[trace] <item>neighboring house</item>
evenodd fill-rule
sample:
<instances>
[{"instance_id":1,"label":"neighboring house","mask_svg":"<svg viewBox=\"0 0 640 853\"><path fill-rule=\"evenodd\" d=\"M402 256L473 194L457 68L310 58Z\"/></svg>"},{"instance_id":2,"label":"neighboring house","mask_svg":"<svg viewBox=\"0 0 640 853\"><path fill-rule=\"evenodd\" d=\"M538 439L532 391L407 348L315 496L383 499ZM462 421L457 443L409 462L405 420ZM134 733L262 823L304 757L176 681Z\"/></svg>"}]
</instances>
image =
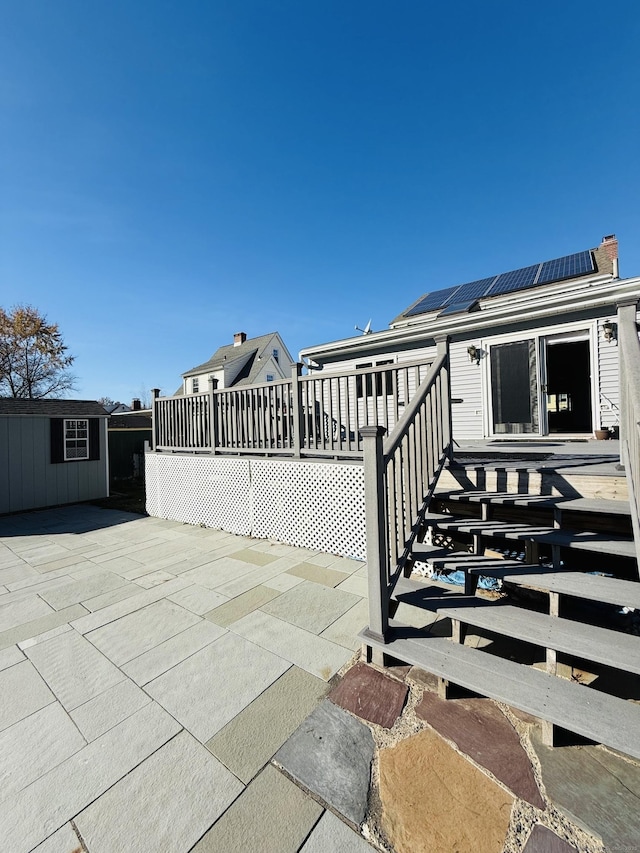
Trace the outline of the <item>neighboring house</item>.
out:
<instances>
[{"instance_id":1,"label":"neighboring house","mask_svg":"<svg viewBox=\"0 0 640 853\"><path fill-rule=\"evenodd\" d=\"M134 399L131 407L121 404L111 413L108 424L109 466L110 481L142 477L144 473L144 458L145 442L151 442L152 432L152 422L151 409L141 409L140 399Z\"/></svg>"},{"instance_id":2,"label":"neighboring house","mask_svg":"<svg viewBox=\"0 0 640 853\"><path fill-rule=\"evenodd\" d=\"M0 514L53 506L106 497L109 493L108 478L107 423L108 414L101 405L93 401L0 398Z\"/></svg>"},{"instance_id":3,"label":"neighboring house","mask_svg":"<svg viewBox=\"0 0 640 853\"><path fill-rule=\"evenodd\" d=\"M616 427L619 413L619 373L616 318L617 304L640 299L640 278L620 279L618 272L618 242L613 234L593 249L464 284L444 287L439 283L394 319L387 330L302 349L300 357L310 362L310 372L330 373L392 363L410 362L434 356L436 337L448 336L450 341L453 436L459 439L556 434L588 435L601 426Z\"/></svg>"},{"instance_id":4,"label":"neighboring house","mask_svg":"<svg viewBox=\"0 0 640 853\"><path fill-rule=\"evenodd\" d=\"M194 367L182 374L183 383L177 394L201 393L208 391L210 376L216 381L218 389L250 385L290 378L294 361L278 333L274 332L249 339L243 331L234 335L233 343L219 348L207 362Z\"/></svg>"}]
</instances>

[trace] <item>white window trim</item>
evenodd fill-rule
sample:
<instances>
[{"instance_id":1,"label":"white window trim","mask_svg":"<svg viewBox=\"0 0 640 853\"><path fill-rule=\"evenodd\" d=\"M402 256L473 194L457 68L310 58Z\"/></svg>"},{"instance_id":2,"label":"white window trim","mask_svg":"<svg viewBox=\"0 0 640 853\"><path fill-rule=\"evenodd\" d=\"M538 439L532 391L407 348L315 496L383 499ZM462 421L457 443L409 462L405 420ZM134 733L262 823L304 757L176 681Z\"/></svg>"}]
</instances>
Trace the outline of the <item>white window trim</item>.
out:
<instances>
[{"instance_id":1,"label":"white window trim","mask_svg":"<svg viewBox=\"0 0 640 853\"><path fill-rule=\"evenodd\" d=\"M63 426L64 458L65 461L80 461L89 460L89 423L88 419L79 419L64 419ZM69 455L68 450L70 450L67 443L72 441L75 442L85 442L85 455L79 455L76 451L75 455ZM85 431L85 436L78 438L77 431ZM75 432L74 437L67 434L71 431ZM78 446L74 450L78 451Z\"/></svg>"}]
</instances>

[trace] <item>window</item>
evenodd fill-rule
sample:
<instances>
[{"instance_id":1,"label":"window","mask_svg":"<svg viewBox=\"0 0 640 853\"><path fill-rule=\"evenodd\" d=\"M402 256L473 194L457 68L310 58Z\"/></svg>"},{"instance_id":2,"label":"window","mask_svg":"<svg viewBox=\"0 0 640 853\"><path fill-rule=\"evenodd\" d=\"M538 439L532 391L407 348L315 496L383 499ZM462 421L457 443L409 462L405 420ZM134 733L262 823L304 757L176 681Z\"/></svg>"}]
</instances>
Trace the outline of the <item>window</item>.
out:
<instances>
[{"instance_id":1,"label":"window","mask_svg":"<svg viewBox=\"0 0 640 853\"><path fill-rule=\"evenodd\" d=\"M272 355L275 362L279 364L279 350L275 347L272 351Z\"/></svg>"},{"instance_id":2,"label":"window","mask_svg":"<svg viewBox=\"0 0 640 853\"><path fill-rule=\"evenodd\" d=\"M67 460L89 459L89 447L88 420L83 419L81 420L64 420L64 459Z\"/></svg>"},{"instance_id":3,"label":"window","mask_svg":"<svg viewBox=\"0 0 640 853\"><path fill-rule=\"evenodd\" d=\"M273 382L274 380L274 374L269 374L266 374L266 381L269 382Z\"/></svg>"},{"instance_id":4,"label":"window","mask_svg":"<svg viewBox=\"0 0 640 853\"><path fill-rule=\"evenodd\" d=\"M392 371L385 371L372 374L368 374L364 376L365 382L363 386L363 376L359 375L356 376L356 392L358 398L373 396L373 378L375 375L375 380L376 396L392 396L393 392L393 375ZM393 360L382 360L375 363L368 363L356 364L356 370L370 368L374 366L378 367L389 364L393 364Z\"/></svg>"},{"instance_id":5,"label":"window","mask_svg":"<svg viewBox=\"0 0 640 853\"><path fill-rule=\"evenodd\" d=\"M192 380L192 393L195 393L194 394L199 392L199 378L195 376Z\"/></svg>"}]
</instances>

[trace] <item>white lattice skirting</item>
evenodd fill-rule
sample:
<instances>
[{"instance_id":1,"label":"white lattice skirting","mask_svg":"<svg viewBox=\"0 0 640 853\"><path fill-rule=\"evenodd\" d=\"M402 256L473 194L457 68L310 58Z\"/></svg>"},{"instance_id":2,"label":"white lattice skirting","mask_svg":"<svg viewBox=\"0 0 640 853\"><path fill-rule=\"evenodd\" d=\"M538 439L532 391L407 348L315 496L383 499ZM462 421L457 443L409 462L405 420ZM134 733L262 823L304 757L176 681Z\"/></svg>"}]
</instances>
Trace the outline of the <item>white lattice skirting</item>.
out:
<instances>
[{"instance_id":1,"label":"white lattice skirting","mask_svg":"<svg viewBox=\"0 0 640 853\"><path fill-rule=\"evenodd\" d=\"M301 547L364 560L366 551L364 501L364 472L361 464L259 459L235 459L210 456L146 453L146 489L147 511L152 516L220 529L233 533L269 539Z\"/></svg>"}]
</instances>

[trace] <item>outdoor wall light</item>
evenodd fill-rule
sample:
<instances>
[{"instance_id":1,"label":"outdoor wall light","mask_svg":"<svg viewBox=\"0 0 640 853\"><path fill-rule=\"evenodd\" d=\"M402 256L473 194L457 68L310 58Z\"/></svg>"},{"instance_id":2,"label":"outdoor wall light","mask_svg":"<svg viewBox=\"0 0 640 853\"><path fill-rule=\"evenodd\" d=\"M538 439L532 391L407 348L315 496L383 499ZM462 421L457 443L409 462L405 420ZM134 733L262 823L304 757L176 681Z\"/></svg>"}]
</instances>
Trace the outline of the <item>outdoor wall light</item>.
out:
<instances>
[{"instance_id":1,"label":"outdoor wall light","mask_svg":"<svg viewBox=\"0 0 640 853\"><path fill-rule=\"evenodd\" d=\"M471 363L479 364L481 355L480 350L476 346L472 344L472 345L468 346L467 350L469 357Z\"/></svg>"},{"instance_id":2,"label":"outdoor wall light","mask_svg":"<svg viewBox=\"0 0 640 853\"><path fill-rule=\"evenodd\" d=\"M602 329L603 333L603 337L605 341L610 342L616 339L617 335L617 328L616 324L610 321L607 321L603 323Z\"/></svg>"}]
</instances>

